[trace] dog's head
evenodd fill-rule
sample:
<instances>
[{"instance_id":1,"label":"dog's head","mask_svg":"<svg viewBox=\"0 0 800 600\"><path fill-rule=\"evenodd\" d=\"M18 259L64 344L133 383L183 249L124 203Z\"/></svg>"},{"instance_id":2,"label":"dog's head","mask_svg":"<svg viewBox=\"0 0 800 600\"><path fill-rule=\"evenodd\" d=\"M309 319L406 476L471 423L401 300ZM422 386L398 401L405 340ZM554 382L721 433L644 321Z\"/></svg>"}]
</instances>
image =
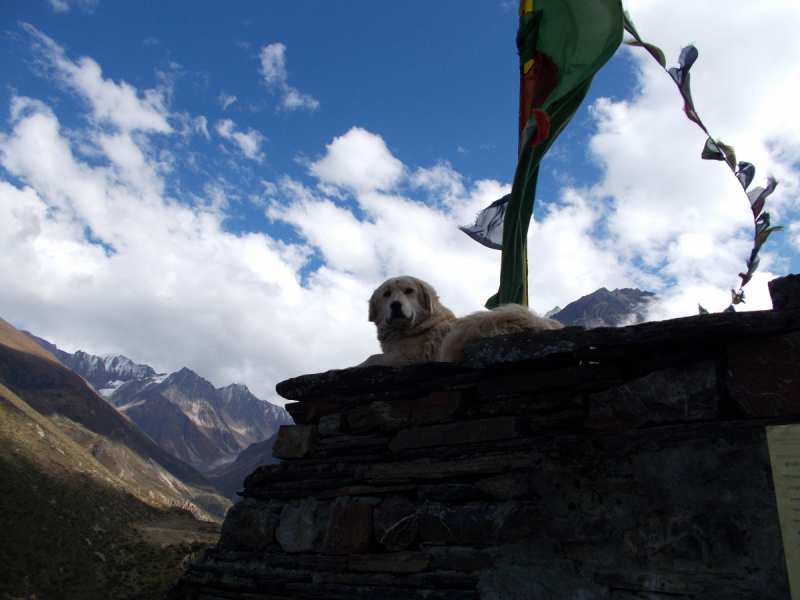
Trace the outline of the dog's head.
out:
<instances>
[{"instance_id":1,"label":"dog's head","mask_svg":"<svg viewBox=\"0 0 800 600\"><path fill-rule=\"evenodd\" d=\"M416 278L407 275L387 280L374 291L369 302L369 321L375 323L379 328L402 329L413 326L423 320L434 311L438 305L438 296L430 284Z\"/></svg>"}]
</instances>

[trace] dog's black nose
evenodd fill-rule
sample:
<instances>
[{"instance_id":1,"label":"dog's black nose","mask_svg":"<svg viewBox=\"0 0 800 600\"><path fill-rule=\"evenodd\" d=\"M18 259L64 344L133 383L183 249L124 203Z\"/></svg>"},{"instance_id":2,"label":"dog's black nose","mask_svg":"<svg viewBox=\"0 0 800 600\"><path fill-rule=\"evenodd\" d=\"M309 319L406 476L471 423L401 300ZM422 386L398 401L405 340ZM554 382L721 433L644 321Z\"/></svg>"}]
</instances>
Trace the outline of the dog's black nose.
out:
<instances>
[{"instance_id":1,"label":"dog's black nose","mask_svg":"<svg viewBox=\"0 0 800 600\"><path fill-rule=\"evenodd\" d=\"M401 311L402 307L401 303L396 300L392 302L391 301L390 308L393 312L397 312Z\"/></svg>"}]
</instances>

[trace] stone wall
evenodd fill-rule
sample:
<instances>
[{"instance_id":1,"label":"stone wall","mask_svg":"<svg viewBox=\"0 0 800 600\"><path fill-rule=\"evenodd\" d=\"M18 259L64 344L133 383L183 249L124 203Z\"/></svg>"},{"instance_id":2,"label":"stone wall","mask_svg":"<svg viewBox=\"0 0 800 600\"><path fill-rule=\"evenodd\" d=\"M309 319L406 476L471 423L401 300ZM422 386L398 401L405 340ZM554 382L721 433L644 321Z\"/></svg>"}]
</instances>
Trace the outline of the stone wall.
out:
<instances>
[{"instance_id":1,"label":"stone wall","mask_svg":"<svg viewBox=\"0 0 800 600\"><path fill-rule=\"evenodd\" d=\"M800 310L786 309L751 313L707 315L615 329L566 329L471 342L465 365L430 363L399 369L376 367L329 372L292 379L277 386L297 424L282 428L273 452L283 463L258 469L247 478L241 501L228 513L219 545L190 567L168 598L201 600L344 599L508 600L513 599L739 599L790 598L764 426L800 422Z\"/></svg>"}]
</instances>

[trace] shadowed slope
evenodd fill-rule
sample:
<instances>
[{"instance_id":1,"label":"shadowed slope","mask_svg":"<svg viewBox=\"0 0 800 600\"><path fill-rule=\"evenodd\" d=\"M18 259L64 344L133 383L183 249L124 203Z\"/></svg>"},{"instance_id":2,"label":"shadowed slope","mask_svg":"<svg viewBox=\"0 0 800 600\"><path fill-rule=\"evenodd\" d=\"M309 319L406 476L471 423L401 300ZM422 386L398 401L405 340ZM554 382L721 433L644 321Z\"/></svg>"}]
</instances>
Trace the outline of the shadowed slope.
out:
<instances>
[{"instance_id":1,"label":"shadowed slope","mask_svg":"<svg viewBox=\"0 0 800 600\"><path fill-rule=\"evenodd\" d=\"M178 520L196 531L207 526L183 510L166 508L148 496L140 497L141 489L116 476L70 435L91 435L78 426L66 427L63 417L46 418L35 411L4 386L0 386L0 531L0 596L68 600L91 598L159 599L190 561L198 559L204 547L213 544L213 538L199 535L183 544L183 539L170 540L165 546L143 543L141 532L167 519Z\"/></svg>"},{"instance_id":2,"label":"shadowed slope","mask_svg":"<svg viewBox=\"0 0 800 600\"><path fill-rule=\"evenodd\" d=\"M133 423L103 399L79 376L60 364L55 358L3 321L0 349L0 382L39 414L47 418L84 448L112 473L138 489L140 497L156 498L164 505L183 506L206 519L221 520L229 505L203 476L189 465L167 453L148 437Z\"/></svg>"}]
</instances>

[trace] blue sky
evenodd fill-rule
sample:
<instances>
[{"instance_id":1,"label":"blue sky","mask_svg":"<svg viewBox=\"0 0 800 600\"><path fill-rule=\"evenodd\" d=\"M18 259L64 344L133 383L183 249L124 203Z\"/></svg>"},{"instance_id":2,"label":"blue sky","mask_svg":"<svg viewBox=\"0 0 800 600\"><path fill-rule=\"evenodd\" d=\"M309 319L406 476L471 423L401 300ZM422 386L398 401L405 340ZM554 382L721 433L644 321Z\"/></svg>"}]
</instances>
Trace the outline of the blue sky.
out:
<instances>
[{"instance_id":1,"label":"blue sky","mask_svg":"<svg viewBox=\"0 0 800 600\"><path fill-rule=\"evenodd\" d=\"M190 366L220 386L242 381L262 397L274 400L273 384L287 377L355 364L379 349L365 312L368 295L385 277L406 272L428 280L457 314L477 310L496 289L500 253L480 247L456 229L509 189L516 163L517 59L515 52L516 4L507 2L298 3L148 2L33 0L0 7L0 269L0 317L71 350L122 354L165 371ZM672 81L647 54L623 47L600 72L582 109L544 161L530 240L531 306L542 313L602 287L640 287L660 294L652 319L694 314L698 301L711 310L723 310L750 250L752 222L746 197L724 165L699 160L705 136L681 114L682 102ZM799 269L798 186L800 179L800 120L795 107L800 78L800 6L783 0L751 4L714 1L637 0L625 4L644 39L662 47L673 67L683 44L696 43L701 53L691 75L696 108L711 131L757 167L756 186L771 172L781 181L767 205L775 223L788 225L764 246L760 271L746 288L748 309L768 309L767 280Z\"/></svg>"}]
</instances>

